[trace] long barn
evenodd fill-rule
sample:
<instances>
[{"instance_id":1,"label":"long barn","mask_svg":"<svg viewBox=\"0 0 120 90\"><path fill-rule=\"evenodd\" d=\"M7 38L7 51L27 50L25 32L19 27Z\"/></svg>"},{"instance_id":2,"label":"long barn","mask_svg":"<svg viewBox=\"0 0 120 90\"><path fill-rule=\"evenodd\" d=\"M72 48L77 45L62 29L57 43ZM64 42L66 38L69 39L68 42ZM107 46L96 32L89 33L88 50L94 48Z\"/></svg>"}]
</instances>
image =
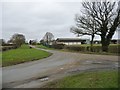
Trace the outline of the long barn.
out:
<instances>
[{"instance_id":1,"label":"long barn","mask_svg":"<svg viewBox=\"0 0 120 90\"><path fill-rule=\"evenodd\" d=\"M57 38L56 41L57 44L64 44L68 45L81 44L90 44L90 40L89 39L85 39L75 38Z\"/></svg>"}]
</instances>

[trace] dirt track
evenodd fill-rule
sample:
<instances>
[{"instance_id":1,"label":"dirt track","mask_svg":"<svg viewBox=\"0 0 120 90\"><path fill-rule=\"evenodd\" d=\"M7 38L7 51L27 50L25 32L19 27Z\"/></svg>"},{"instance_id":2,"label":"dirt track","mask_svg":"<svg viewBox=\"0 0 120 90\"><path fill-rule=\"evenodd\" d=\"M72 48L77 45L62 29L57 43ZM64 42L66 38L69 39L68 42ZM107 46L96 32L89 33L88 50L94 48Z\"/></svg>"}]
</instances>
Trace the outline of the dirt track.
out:
<instances>
[{"instance_id":1,"label":"dirt track","mask_svg":"<svg viewBox=\"0 0 120 90\"><path fill-rule=\"evenodd\" d=\"M77 53L66 52L51 50L45 50L52 53L53 53L53 55L49 57L42 60L34 61L17 65L6 67L4 67L2 72L3 74L3 88L14 88L12 87L19 88L36 88L41 87L45 84L56 79L62 78L62 77L73 74L81 72L88 71L112 69L117 69L118 67L118 56L100 55L85 54ZM36 49L38 49L37 47Z\"/></svg>"}]
</instances>

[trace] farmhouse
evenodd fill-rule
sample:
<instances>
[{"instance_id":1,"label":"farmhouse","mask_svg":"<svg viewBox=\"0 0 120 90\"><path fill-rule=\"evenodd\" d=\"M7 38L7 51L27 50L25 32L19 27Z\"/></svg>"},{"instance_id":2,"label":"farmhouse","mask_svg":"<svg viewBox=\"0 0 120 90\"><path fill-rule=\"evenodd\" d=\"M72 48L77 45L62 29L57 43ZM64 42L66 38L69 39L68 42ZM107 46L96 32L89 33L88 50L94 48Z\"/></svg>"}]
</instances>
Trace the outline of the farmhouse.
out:
<instances>
[{"instance_id":1,"label":"farmhouse","mask_svg":"<svg viewBox=\"0 0 120 90\"><path fill-rule=\"evenodd\" d=\"M90 40L89 39L85 39L75 38L57 38L56 41L57 44L62 44L69 45L82 44L90 44Z\"/></svg>"}]
</instances>

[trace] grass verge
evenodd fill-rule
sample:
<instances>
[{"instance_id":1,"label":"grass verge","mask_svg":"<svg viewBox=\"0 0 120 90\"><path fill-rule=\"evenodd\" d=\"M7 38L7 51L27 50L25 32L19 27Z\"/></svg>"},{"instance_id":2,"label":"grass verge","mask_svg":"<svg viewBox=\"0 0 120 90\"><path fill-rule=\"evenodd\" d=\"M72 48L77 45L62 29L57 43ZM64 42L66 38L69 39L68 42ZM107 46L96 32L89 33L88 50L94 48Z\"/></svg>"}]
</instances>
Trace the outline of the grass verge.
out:
<instances>
[{"instance_id":1,"label":"grass verge","mask_svg":"<svg viewBox=\"0 0 120 90\"><path fill-rule=\"evenodd\" d=\"M68 45L68 47L71 47L72 46L73 47L73 49L67 49L67 48L63 48L63 49L54 49L54 48L50 48L42 45L35 45L37 48L42 48L42 49L49 49L49 50L60 50L60 51L65 51L65 52L76 52L76 53L84 53L84 54L97 54L97 55L115 55L115 56L119 56L120 54L119 53L116 53L116 51L118 51L118 47L117 50L116 50L116 47L114 51L114 47L120 46L120 45L117 44L110 44L110 46L109 49L113 49L111 50L112 52L115 51L115 53L111 53L111 52L102 52L102 51L99 51L99 50L101 50L101 44L94 44L94 47L98 47L99 49L98 52L91 52L91 51L84 50L84 51L78 49L80 49L80 47L85 47L86 48L87 46L91 46L89 44L81 44L81 45ZM77 50L74 50L74 47L77 47Z\"/></svg>"},{"instance_id":2,"label":"grass verge","mask_svg":"<svg viewBox=\"0 0 120 90\"><path fill-rule=\"evenodd\" d=\"M120 44L110 44L109 49L109 51L107 52L102 52L101 48L101 44L94 44L93 47L93 52L90 51L90 45L86 44L82 44L80 45L66 45L64 49L61 51L67 51L74 52L78 52L88 54L94 54L107 55L115 55L119 56L120 54Z\"/></svg>"},{"instance_id":3,"label":"grass verge","mask_svg":"<svg viewBox=\"0 0 120 90\"><path fill-rule=\"evenodd\" d=\"M116 70L112 71L105 71L89 72L83 73L71 76L66 77L62 79L48 84L49 85L47 85L43 87L50 88L118 88L118 71Z\"/></svg>"},{"instance_id":4,"label":"grass verge","mask_svg":"<svg viewBox=\"0 0 120 90\"><path fill-rule=\"evenodd\" d=\"M30 61L37 60L47 57L51 55L52 54L45 51L39 50L37 50L33 48L30 49L29 46L25 45L22 45L20 48L7 51L3 52L2 53L2 66L5 67L3 66L8 66L17 64Z\"/></svg>"},{"instance_id":5,"label":"grass verge","mask_svg":"<svg viewBox=\"0 0 120 90\"><path fill-rule=\"evenodd\" d=\"M41 45L34 45L38 48L46 49L50 49L51 48Z\"/></svg>"},{"instance_id":6,"label":"grass verge","mask_svg":"<svg viewBox=\"0 0 120 90\"><path fill-rule=\"evenodd\" d=\"M54 48L50 48L46 46L40 45L35 45L35 47L45 49L54 50Z\"/></svg>"},{"instance_id":7,"label":"grass verge","mask_svg":"<svg viewBox=\"0 0 120 90\"><path fill-rule=\"evenodd\" d=\"M119 56L120 54L116 53L103 52L94 52L84 51L86 52L82 51L76 51L67 49L63 49L60 51L67 52L80 53L85 54L89 54L102 55L113 55L111 56L115 55L113 56Z\"/></svg>"}]
</instances>

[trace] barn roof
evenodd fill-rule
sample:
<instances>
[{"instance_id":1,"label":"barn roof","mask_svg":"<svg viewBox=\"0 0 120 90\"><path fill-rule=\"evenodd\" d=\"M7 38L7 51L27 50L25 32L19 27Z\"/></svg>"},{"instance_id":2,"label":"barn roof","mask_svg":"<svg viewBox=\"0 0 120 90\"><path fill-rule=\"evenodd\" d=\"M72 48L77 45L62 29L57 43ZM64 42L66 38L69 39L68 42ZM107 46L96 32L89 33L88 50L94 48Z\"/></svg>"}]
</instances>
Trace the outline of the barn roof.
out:
<instances>
[{"instance_id":1,"label":"barn roof","mask_svg":"<svg viewBox=\"0 0 120 90\"><path fill-rule=\"evenodd\" d=\"M57 38L56 41L61 42L77 42L86 41L86 39L74 38Z\"/></svg>"}]
</instances>

